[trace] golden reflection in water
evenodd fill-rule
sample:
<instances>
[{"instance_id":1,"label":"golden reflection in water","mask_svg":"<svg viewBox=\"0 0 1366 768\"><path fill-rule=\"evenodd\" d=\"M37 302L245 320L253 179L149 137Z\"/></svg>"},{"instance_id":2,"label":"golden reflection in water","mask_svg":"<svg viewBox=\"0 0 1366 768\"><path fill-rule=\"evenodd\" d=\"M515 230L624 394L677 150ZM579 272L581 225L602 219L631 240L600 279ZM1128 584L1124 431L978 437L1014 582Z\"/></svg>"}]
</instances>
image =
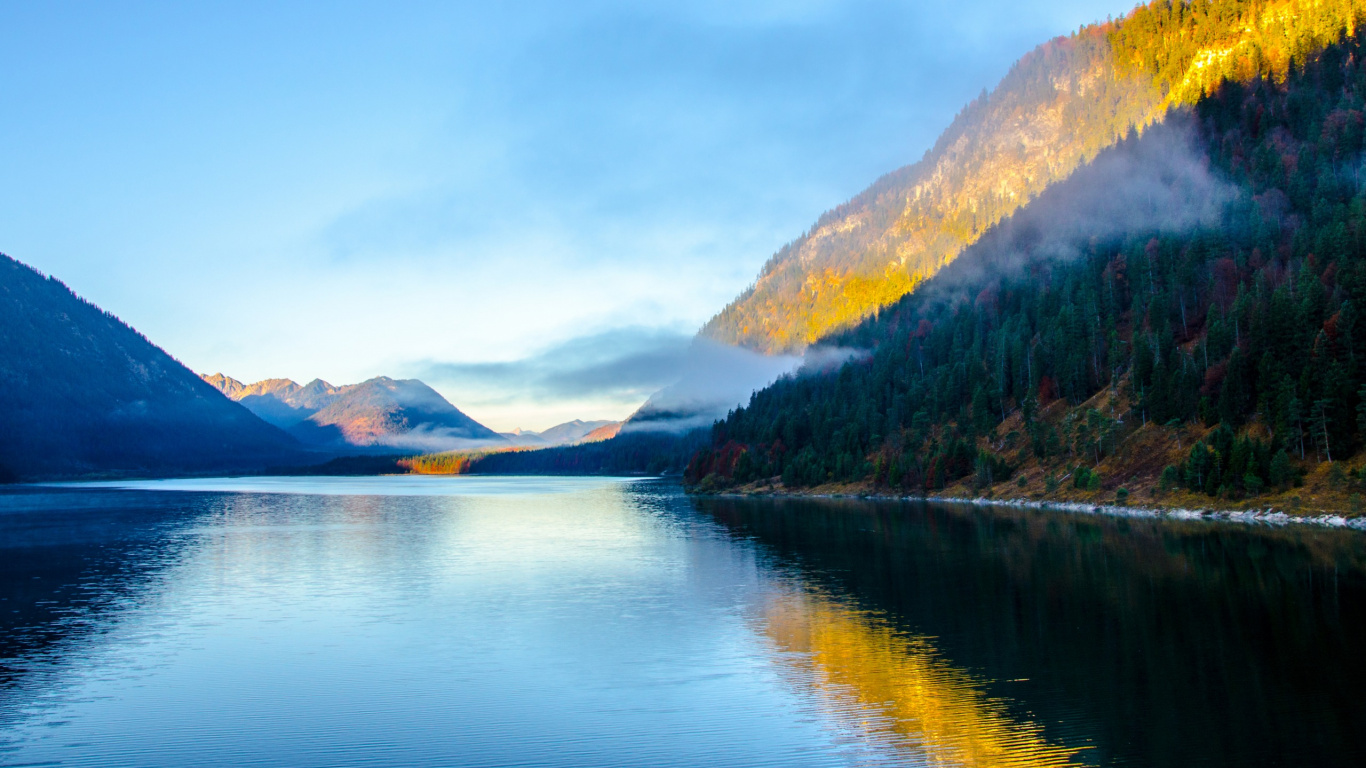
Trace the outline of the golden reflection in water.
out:
<instances>
[{"instance_id":1,"label":"golden reflection in water","mask_svg":"<svg viewBox=\"0 0 1366 768\"><path fill-rule=\"evenodd\" d=\"M863 738L918 753L918 762L936 766L1047 766L1076 765L1082 749L1048 743L1038 723L1012 718L1003 700L987 695L983 681L952 665L937 652L928 639L900 634L878 616L849 607L821 593L792 588L774 592L762 611L763 632L775 643L791 680L837 714L839 719L852 724Z\"/></svg>"}]
</instances>

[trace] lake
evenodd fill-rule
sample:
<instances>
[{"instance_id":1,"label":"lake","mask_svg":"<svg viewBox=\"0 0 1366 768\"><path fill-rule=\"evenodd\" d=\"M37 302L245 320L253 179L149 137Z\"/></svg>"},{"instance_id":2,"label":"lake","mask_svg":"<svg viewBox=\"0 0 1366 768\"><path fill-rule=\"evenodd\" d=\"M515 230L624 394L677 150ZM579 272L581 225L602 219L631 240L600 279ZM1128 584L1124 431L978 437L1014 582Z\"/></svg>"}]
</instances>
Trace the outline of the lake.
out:
<instances>
[{"instance_id":1,"label":"lake","mask_svg":"<svg viewBox=\"0 0 1366 768\"><path fill-rule=\"evenodd\" d=\"M911 502L690 498L672 481L591 478L250 478L9 487L0 491L0 766L733 766L1362 765L1366 763L1366 534L1353 531L1135 519Z\"/></svg>"}]
</instances>

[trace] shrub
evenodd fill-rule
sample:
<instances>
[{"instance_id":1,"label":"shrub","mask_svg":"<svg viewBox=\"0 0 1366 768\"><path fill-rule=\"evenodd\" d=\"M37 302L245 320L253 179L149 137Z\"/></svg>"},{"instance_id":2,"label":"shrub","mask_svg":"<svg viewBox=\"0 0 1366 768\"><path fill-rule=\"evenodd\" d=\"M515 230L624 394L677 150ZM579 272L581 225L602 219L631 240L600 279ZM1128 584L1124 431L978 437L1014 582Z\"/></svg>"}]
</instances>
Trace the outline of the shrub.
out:
<instances>
[{"instance_id":1,"label":"shrub","mask_svg":"<svg viewBox=\"0 0 1366 768\"><path fill-rule=\"evenodd\" d=\"M1332 462L1327 475L1327 482L1330 487L1337 489L1343 488L1347 482L1347 477L1342 467L1340 462Z\"/></svg>"}]
</instances>

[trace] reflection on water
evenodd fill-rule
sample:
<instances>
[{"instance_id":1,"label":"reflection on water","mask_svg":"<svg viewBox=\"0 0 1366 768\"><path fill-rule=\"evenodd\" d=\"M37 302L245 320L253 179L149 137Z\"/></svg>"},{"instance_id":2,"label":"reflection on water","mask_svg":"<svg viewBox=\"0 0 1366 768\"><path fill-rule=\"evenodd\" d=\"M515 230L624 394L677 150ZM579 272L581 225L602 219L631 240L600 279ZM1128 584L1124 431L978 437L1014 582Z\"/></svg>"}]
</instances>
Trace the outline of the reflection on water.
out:
<instances>
[{"instance_id":1,"label":"reflection on water","mask_svg":"<svg viewBox=\"0 0 1366 768\"><path fill-rule=\"evenodd\" d=\"M783 652L794 673L789 676L839 719L858 724L865 738L895 745L924 764L946 766L1068 766L1081 750L1048 744L1039 725L1012 717L1001 700L987 695L981 681L947 661L927 638L907 636L893 629L882 617L857 610L815 590L791 591L775 594L765 609L762 627Z\"/></svg>"},{"instance_id":2,"label":"reflection on water","mask_svg":"<svg viewBox=\"0 0 1366 768\"><path fill-rule=\"evenodd\" d=\"M454 476L430 475L393 475L389 476L257 476L222 478L181 478L146 480L127 480L46 484L33 487L75 490L94 490L113 489L155 491L182 491L347 496L456 496L465 497L554 494L563 493L611 484L642 482L644 478L615 478L608 480L581 477L533 476L518 477L465 475Z\"/></svg>"},{"instance_id":3,"label":"reflection on water","mask_svg":"<svg viewBox=\"0 0 1366 768\"><path fill-rule=\"evenodd\" d=\"M777 566L800 574L808 589L840 595L879 618L903 638L929 637L938 657L972 673L1015 719L1040 724L1049 743L1088 748L1075 757L1084 763L1149 766L1366 765L1366 563L1366 537L1357 532L1297 526L1280 529L1205 522L1139 520L939 504L832 501L701 499L697 504L737 535L759 542ZM903 695L875 692L866 697L902 703ZM868 661L881 674L895 663Z\"/></svg>"},{"instance_id":4,"label":"reflection on water","mask_svg":"<svg viewBox=\"0 0 1366 768\"><path fill-rule=\"evenodd\" d=\"M686 498L669 482L576 478L259 478L0 490L0 765L488 765L616 766L1361 765L1365 756L1366 536L1351 532L1134 521L934 505Z\"/></svg>"}]
</instances>

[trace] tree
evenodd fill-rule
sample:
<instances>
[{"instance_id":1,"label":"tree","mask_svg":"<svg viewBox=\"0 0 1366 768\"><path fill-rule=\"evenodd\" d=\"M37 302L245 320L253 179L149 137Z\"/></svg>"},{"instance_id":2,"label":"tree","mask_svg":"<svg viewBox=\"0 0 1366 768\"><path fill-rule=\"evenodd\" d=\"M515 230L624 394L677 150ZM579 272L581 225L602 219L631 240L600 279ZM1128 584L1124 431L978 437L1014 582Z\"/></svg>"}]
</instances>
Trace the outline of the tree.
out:
<instances>
[{"instance_id":1,"label":"tree","mask_svg":"<svg viewBox=\"0 0 1366 768\"><path fill-rule=\"evenodd\" d=\"M1330 442L1330 428L1332 421L1330 414L1333 404L1330 398L1315 400L1312 417L1312 423L1315 428L1315 437L1321 441L1328 462L1333 463Z\"/></svg>"},{"instance_id":2,"label":"tree","mask_svg":"<svg viewBox=\"0 0 1366 768\"><path fill-rule=\"evenodd\" d=\"M1282 449L1275 454L1271 462L1270 473L1270 483L1277 488L1285 488L1293 478L1293 470L1287 452Z\"/></svg>"}]
</instances>

